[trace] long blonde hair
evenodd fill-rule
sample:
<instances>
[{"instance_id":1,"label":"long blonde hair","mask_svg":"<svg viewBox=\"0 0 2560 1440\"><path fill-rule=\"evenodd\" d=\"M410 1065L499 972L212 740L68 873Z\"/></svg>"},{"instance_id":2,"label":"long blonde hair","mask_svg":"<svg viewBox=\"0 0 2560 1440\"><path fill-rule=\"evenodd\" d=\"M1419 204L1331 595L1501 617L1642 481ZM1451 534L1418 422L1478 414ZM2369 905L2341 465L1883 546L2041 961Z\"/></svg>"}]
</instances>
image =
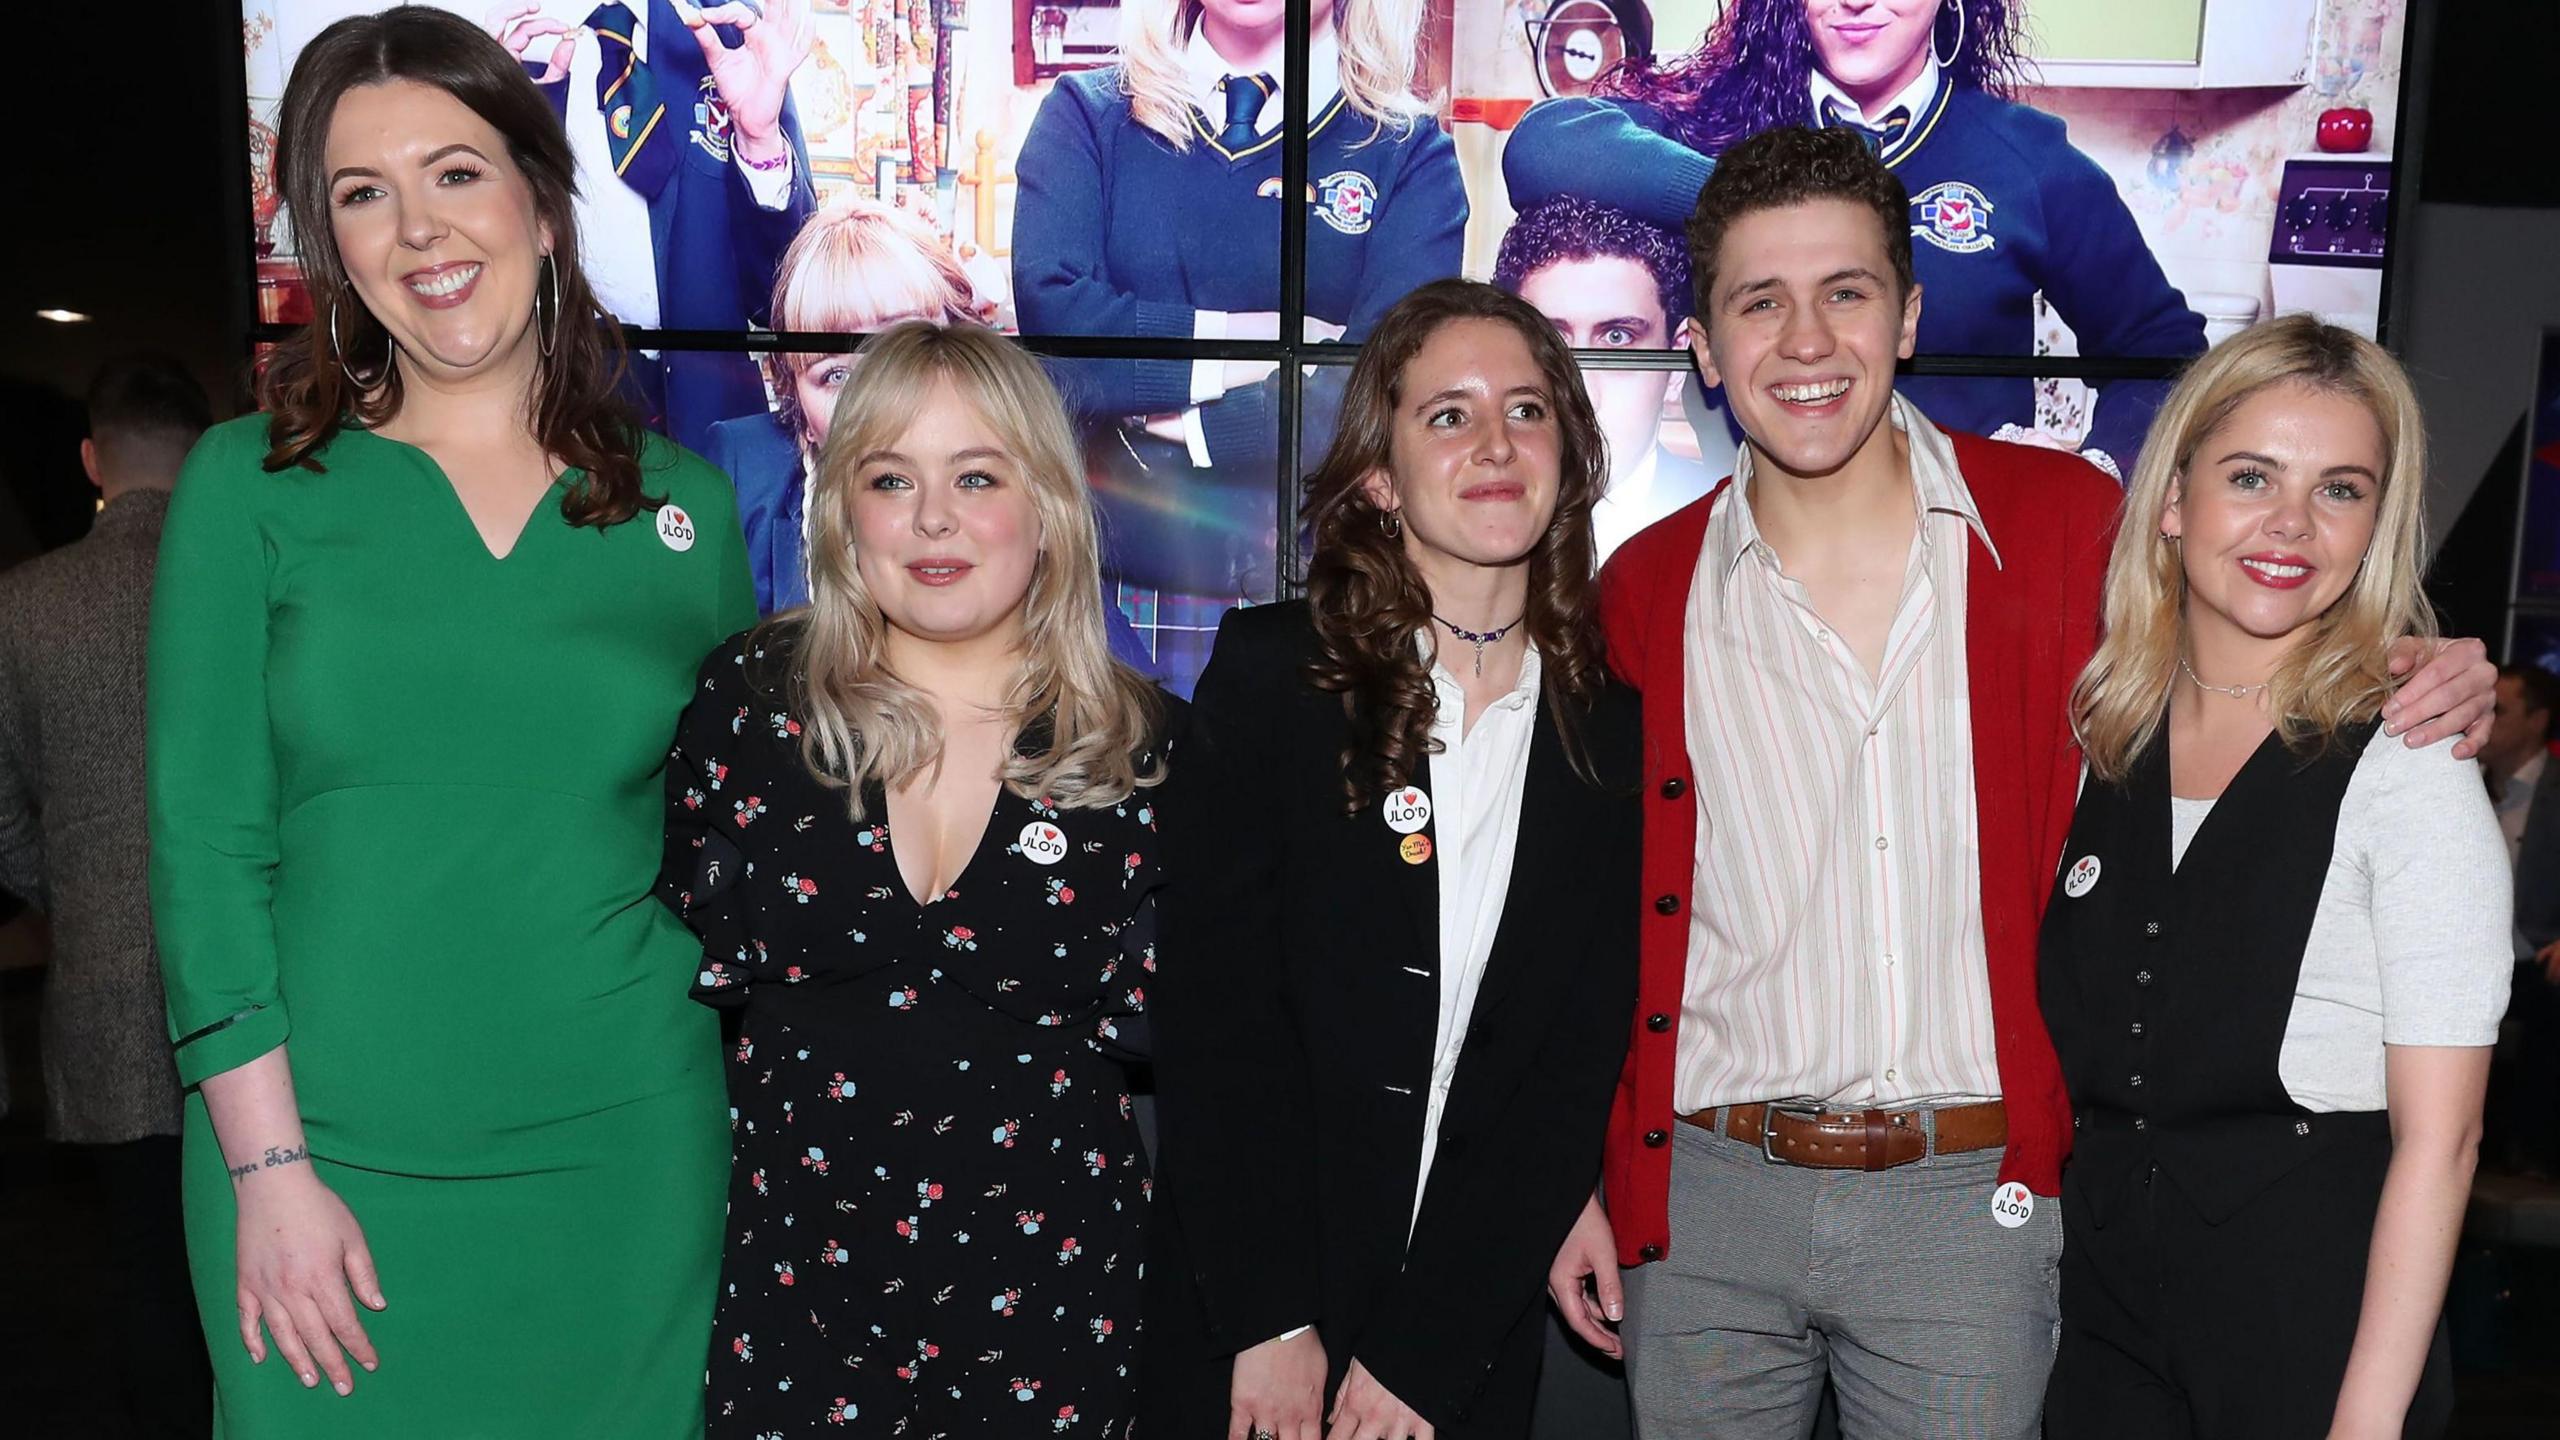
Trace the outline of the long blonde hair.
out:
<instances>
[{"instance_id":1,"label":"long blonde hair","mask_svg":"<svg viewBox=\"0 0 2560 1440\"><path fill-rule=\"evenodd\" d=\"M2076 684L2071 705L2075 730L2095 775L2120 783L2156 735L2183 655L2185 579L2179 548L2159 533L2172 489L2187 473L2198 450L2248 399L2270 386L2292 382L2353 399L2372 415L2388 452L2373 536L2351 585L2290 649L2267 682L2267 704L2285 744L2299 754L2319 752L2345 727L2374 717L2391 688L2387 647L2400 636L2434 634L2434 616L2419 587L2424 543L2425 434L2417 398L2399 364L2374 342L2305 314L2263 322L2220 343L2183 373L2153 423L2127 496L2111 552L2103 605L2104 637Z\"/></svg>"},{"instance_id":2,"label":"long blonde hair","mask_svg":"<svg viewBox=\"0 0 2560 1440\"><path fill-rule=\"evenodd\" d=\"M944 738L932 700L886 668L889 625L855 563L849 494L864 454L896 443L940 383L949 382L1021 465L1038 522L1038 553L1024 605L1020 666L1006 703L1016 735L1045 733L1036 751L1017 746L1005 765L1004 783L1013 793L1068 809L1109 806L1162 779L1161 761L1139 762L1153 743L1161 706L1154 686L1110 654L1102 610L1097 526L1068 421L1049 378L1026 352L979 325L907 321L877 334L860 346L856 379L843 391L827 442L820 453L808 503L810 606L775 622L793 633L792 702L803 719L802 757L822 782L847 788L853 817L864 818L864 786L900 787L940 762Z\"/></svg>"},{"instance_id":3,"label":"long blonde hair","mask_svg":"<svg viewBox=\"0 0 2560 1440\"><path fill-rule=\"evenodd\" d=\"M1413 93L1423 0L1334 0L1333 19L1339 54L1339 87L1350 108L1371 120L1371 140L1390 129L1401 136L1431 108ZM1123 9L1119 82L1139 123L1184 151L1194 142L1192 83L1182 58L1202 19L1202 0L1128 0Z\"/></svg>"}]
</instances>

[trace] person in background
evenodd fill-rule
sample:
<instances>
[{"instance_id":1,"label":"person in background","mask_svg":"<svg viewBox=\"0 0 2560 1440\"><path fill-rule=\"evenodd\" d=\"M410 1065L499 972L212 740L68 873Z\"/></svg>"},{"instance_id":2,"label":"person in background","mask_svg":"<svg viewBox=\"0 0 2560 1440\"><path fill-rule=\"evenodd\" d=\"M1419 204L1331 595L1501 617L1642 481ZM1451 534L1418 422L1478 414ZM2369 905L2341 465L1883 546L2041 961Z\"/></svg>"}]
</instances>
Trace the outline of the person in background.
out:
<instances>
[{"instance_id":1,"label":"person in background","mask_svg":"<svg viewBox=\"0 0 2560 1440\"><path fill-rule=\"evenodd\" d=\"M133 1435L203 1437L210 1425L211 1377L188 1283L180 1202L180 1082L171 1055L149 911L134 900L147 890L148 857L143 770L144 652L162 522L184 458L212 419L200 384L173 358L146 354L106 363L88 389L89 436L79 450L102 504L88 537L0 574L0 888L42 908L52 920L52 949L40 1025L49 1139L78 1148L95 1165L111 1272L103 1286L113 1332L95 1337L102 1374L138 1370L115 1393Z\"/></svg>"},{"instance_id":2,"label":"person in background","mask_svg":"<svg viewBox=\"0 0 2560 1440\"><path fill-rule=\"evenodd\" d=\"M811 502L812 603L720 645L704 662L667 770L662 895L701 937L695 998L735 1014L729 1229L711 1363L709 1433L718 1440L833 1434L1126 1437L1134 1403L1150 1183L1127 1076L1155 967L1151 898L1167 874L1156 790L1180 709L1105 649L1095 527L1066 415L1036 360L983 326L906 321L867 341L818 465Z\"/></svg>"},{"instance_id":3,"label":"person in background","mask_svg":"<svg viewBox=\"0 0 2560 1440\"><path fill-rule=\"evenodd\" d=\"M1223 340L1278 340L1280 223L1304 205L1306 340L1358 340L1412 287L1460 271L1468 209L1454 144L1412 93L1422 10L1418 0L1311 0L1308 91L1308 194L1288 208L1279 203L1287 6L1280 0L1136 0L1125 7L1120 63L1062 76L1041 105L1014 166L1021 180L1012 243L1016 300L1023 333ZM1119 429L1119 447L1145 468L1225 469L1268 493L1278 438L1277 385L1268 361L1086 360L1056 369L1073 411ZM1311 380L1305 434L1329 434L1341 367Z\"/></svg>"},{"instance_id":4,"label":"person in background","mask_svg":"<svg viewBox=\"0 0 2560 1440\"><path fill-rule=\"evenodd\" d=\"M947 323L985 319L985 310L950 246L923 216L850 191L810 220L786 249L772 283L770 314L776 331L871 334L908 318ZM848 351L823 354L775 352L765 360L772 410L725 420L711 426L704 455L735 484L760 613L769 614L808 603L809 587L804 545L808 475L827 438L839 395L854 371L855 355Z\"/></svg>"},{"instance_id":5,"label":"person in background","mask_svg":"<svg viewBox=\"0 0 2560 1440\"><path fill-rule=\"evenodd\" d=\"M199 1313L214 1344L218 1434L250 1440L298 1437L698 1440L726 1161L717 1020L685 998L700 947L654 900L666 749L704 651L754 619L747 565L726 478L630 418L615 399L619 333L601 318L579 265L571 150L522 66L471 21L416 5L336 22L300 52L283 97L276 159L316 315L268 359L261 413L213 429L192 453L164 529L147 665L151 901L186 1108L184 1195Z\"/></svg>"},{"instance_id":6,"label":"person in background","mask_svg":"<svg viewBox=\"0 0 2560 1440\"><path fill-rule=\"evenodd\" d=\"M2508 856L2477 770L2442 742L2415 749L2384 732L2393 645L2435 628L2421 590L2426 431L2407 377L2383 349L2352 332L2294 314L2229 337L2184 373L2162 409L2126 497L2105 577L2104 636L2072 691L2072 724L2088 768L2042 924L2038 991L2075 1120L2064 1184L2059 1338L2045 1410L2049 1433L2081 1440L2344 1440L2441 1434L2453 1397L2441 1312L2476 1164L2490 1054L2509 989Z\"/></svg>"},{"instance_id":7,"label":"person in background","mask_svg":"<svg viewBox=\"0 0 2560 1440\"><path fill-rule=\"evenodd\" d=\"M1491 283L1528 301L1554 322L1567 345L1580 349L1681 351L1690 305L1689 255L1680 235L1579 197L1559 195L1518 216L1498 247ZM1684 356L1669 370L1586 369L1583 379L1609 446L1609 486L1593 511L1596 555L1601 562L1634 533L1704 495L1730 464L1730 449L1720 428L1714 437L1726 465L1712 465L1671 453L1658 442L1665 407L1675 405L1688 369Z\"/></svg>"},{"instance_id":8,"label":"person in background","mask_svg":"<svg viewBox=\"0 0 2560 1440\"><path fill-rule=\"evenodd\" d=\"M1510 201L1525 210L1556 194L1581 194L1667 228L1684 222L1718 157L1744 138L1783 124L1844 128L1868 143L1905 186L1916 279L1930 295L1915 347L1928 354L2032 355L2036 349L2035 297L2040 293L2075 334L2082 355L2184 357L2204 350L2204 321L2167 280L2109 174L2070 142L2060 119L2008 98L2024 72L2024 0L1731 0L1695 52L1662 61L1634 59L1603 76L1600 95L1542 101L1521 120L1503 154ZM1900 389L1938 424L1995 438L2040 442L2031 379L1905 377ZM2124 475L2167 383L2151 379L2097 383L2096 413L2081 452L2112 475Z\"/></svg>"},{"instance_id":9,"label":"person in background","mask_svg":"<svg viewBox=\"0 0 2560 1440\"><path fill-rule=\"evenodd\" d=\"M2560 677L2537 665L2511 665L2501 668L2490 738L2481 755L2482 767L2514 866L2514 976L2509 1013L2511 1034L2492 1101L2496 1125L2494 1157L2526 1174L2549 1175L2560 1169L2560 797L2560 770L2550 754L2555 714L2560 714Z\"/></svg>"},{"instance_id":10,"label":"person in background","mask_svg":"<svg viewBox=\"0 0 2560 1440\"><path fill-rule=\"evenodd\" d=\"M767 321L766 303L782 253L816 208L811 171L789 84L814 46L806 0L695 6L668 0L605 0L574 25L535 0L510 0L489 12L488 28L531 75L567 134L577 167L577 218L588 272L604 312L635 328L737 332ZM694 451L707 451L713 423L762 410L763 395L753 358L733 351L671 350L633 354L631 378L648 423Z\"/></svg>"},{"instance_id":11,"label":"person in background","mask_svg":"<svg viewBox=\"0 0 2560 1440\"><path fill-rule=\"evenodd\" d=\"M1447 279L1420 287L1387 314L1350 374L1342 424L1310 484L1304 515L1314 537L1306 599L1229 612L1200 685L1167 800L1177 861L1162 910L1166 957L1154 1008L1162 1174L1151 1260L1142 1435L1188 1440L1259 1435L1291 1440L1492 1440L1526 1435L1544 1328L1539 1276L1590 1189L1633 996L1640 737L1634 697L1608 673L1595 615L1588 510L1606 475L1600 432L1569 350L1538 311L1486 284Z\"/></svg>"}]
</instances>

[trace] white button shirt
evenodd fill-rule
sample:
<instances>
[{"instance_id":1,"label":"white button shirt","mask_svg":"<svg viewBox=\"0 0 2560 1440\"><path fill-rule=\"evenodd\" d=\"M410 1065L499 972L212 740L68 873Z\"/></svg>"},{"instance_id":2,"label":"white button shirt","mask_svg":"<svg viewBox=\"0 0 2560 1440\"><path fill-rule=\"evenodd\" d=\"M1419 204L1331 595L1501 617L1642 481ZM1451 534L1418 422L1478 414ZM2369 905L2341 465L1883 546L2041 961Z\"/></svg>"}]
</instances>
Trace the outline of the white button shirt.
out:
<instances>
[{"instance_id":1,"label":"white button shirt","mask_svg":"<svg viewBox=\"0 0 2560 1440\"><path fill-rule=\"evenodd\" d=\"M1414 1202L1417 1216L1436 1150L1438 1132L1484 973L1505 907L1517 842L1526 769L1540 701L1541 662L1534 645L1525 652L1517 685L1482 710L1470 732L1463 724L1467 699L1446 663L1472 664L1472 646L1447 639L1430 673L1438 703L1431 735L1438 748L1430 760L1431 827L1439 879L1438 1006L1430 1087L1426 1103Z\"/></svg>"}]
</instances>

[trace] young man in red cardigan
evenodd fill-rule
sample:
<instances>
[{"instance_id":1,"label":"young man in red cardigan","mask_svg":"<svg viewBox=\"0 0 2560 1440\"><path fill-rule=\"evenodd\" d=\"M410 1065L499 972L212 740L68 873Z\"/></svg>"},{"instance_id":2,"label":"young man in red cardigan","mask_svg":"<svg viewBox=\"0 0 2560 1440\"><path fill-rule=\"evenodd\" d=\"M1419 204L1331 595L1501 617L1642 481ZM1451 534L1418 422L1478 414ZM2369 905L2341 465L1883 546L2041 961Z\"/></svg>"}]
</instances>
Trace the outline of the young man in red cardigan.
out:
<instances>
[{"instance_id":1,"label":"young man in red cardigan","mask_svg":"<svg viewBox=\"0 0 2560 1440\"><path fill-rule=\"evenodd\" d=\"M1630 540L1603 572L1603 614L1616 664L1644 692L1648 804L1641 998L1608 1139L1602 1186L1550 1273L1554 1298L1586 1340L1624 1356L1644 1436L1803 1436L1829 1380L1846 1436L2035 1436L2057 1328L2058 1183L2072 1122L2035 996L2035 937L2074 805L2079 768L2066 697L2092 647L2118 488L2076 456L1942 432L1892 390L1920 317L1904 188L1849 131L1781 129L1732 147L1720 160L1689 225L1696 307L1690 344L1707 384L1720 386L1748 441L1731 483ZM2391 719L2433 716L2413 744L2484 724L2494 672L2469 640L2442 652L2395 701Z\"/></svg>"}]
</instances>

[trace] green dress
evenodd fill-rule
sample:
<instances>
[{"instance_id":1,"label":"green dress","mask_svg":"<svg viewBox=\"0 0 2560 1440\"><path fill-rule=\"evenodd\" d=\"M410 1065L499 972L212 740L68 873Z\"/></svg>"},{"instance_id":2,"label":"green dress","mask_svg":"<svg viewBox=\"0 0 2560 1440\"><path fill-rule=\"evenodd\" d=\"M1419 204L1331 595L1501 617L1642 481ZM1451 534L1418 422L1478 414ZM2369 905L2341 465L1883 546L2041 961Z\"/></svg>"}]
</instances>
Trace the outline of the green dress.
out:
<instances>
[{"instance_id":1,"label":"green dress","mask_svg":"<svg viewBox=\"0 0 2560 1440\"><path fill-rule=\"evenodd\" d=\"M217 1433L240 1440L283 1436L696 1438L719 1255L728 1138L715 1016L687 998L700 945L651 894L661 855L662 770L701 657L755 616L734 498L720 471L654 436L644 456L644 489L678 507L600 531L567 524L556 485L504 560L491 555L440 467L421 450L365 432L345 431L320 452L326 471L263 472L264 416L212 430L187 461L166 524L155 588L146 713L154 915L179 1069L188 1086L286 1045L312 1162L364 1228L389 1306L361 1315L381 1359L349 1398L303 1388L279 1355L253 1367L237 1335L234 1195L199 1093L186 1104L184 1191L193 1277L217 1372Z\"/></svg>"}]
</instances>

